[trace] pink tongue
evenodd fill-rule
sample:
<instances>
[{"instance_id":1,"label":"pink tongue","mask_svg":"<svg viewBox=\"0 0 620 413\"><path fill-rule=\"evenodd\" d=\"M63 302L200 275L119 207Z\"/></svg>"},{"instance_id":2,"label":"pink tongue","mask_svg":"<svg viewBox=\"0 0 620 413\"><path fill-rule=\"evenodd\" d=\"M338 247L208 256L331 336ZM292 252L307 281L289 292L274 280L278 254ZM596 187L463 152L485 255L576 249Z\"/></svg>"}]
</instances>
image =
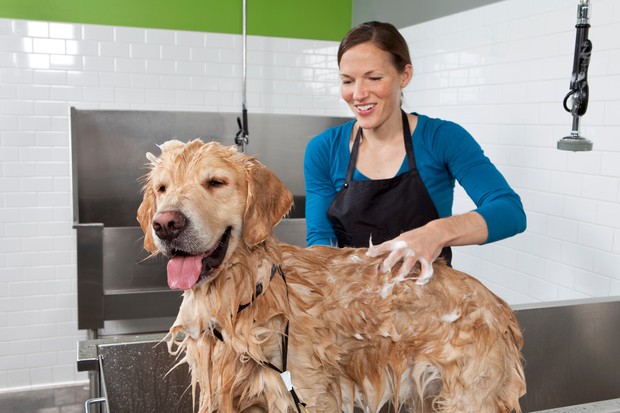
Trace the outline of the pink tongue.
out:
<instances>
[{"instance_id":1,"label":"pink tongue","mask_svg":"<svg viewBox=\"0 0 620 413\"><path fill-rule=\"evenodd\" d=\"M196 283L200 275L202 268L202 260L203 256L186 256L182 257L175 257L169 260L167 266L168 284L171 289L179 289L186 290L192 288Z\"/></svg>"}]
</instances>

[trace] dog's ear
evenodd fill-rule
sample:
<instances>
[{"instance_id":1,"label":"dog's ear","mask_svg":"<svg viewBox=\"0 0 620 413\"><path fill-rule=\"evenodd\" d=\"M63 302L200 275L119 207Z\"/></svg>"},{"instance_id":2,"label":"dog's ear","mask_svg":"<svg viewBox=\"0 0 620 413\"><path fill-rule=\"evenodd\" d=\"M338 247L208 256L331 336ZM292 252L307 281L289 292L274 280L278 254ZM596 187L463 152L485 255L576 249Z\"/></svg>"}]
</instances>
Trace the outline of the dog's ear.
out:
<instances>
[{"instance_id":1,"label":"dog's ear","mask_svg":"<svg viewBox=\"0 0 620 413\"><path fill-rule=\"evenodd\" d=\"M137 219L144 234L144 248L151 253L155 254L159 251L154 242L152 232L152 222L155 211L155 194L150 185L150 174L147 174L144 178L143 199L137 211ZM145 155L153 167L158 158L155 155L148 153Z\"/></svg>"},{"instance_id":2,"label":"dog's ear","mask_svg":"<svg viewBox=\"0 0 620 413\"><path fill-rule=\"evenodd\" d=\"M152 233L152 221L155 210L155 197L152 189L146 188L144 192L143 200L138 209L137 214L137 219L144 233L144 248L149 252L154 254L158 252L158 248L155 246Z\"/></svg>"},{"instance_id":3,"label":"dog's ear","mask_svg":"<svg viewBox=\"0 0 620 413\"><path fill-rule=\"evenodd\" d=\"M267 239L273 229L290 210L293 203L293 196L279 178L271 171L254 158L248 157L244 162L248 176L248 193L243 228L243 238L247 245L253 246Z\"/></svg>"}]
</instances>

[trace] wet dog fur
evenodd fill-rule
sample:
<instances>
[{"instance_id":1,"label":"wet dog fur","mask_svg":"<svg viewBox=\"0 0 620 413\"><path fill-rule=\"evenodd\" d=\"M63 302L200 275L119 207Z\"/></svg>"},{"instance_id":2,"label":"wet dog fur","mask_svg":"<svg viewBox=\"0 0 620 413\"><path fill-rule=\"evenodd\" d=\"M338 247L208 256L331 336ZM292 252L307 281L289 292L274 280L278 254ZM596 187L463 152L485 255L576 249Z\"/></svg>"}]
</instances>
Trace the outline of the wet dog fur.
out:
<instances>
[{"instance_id":1,"label":"wet dog fur","mask_svg":"<svg viewBox=\"0 0 620 413\"><path fill-rule=\"evenodd\" d=\"M521 412L518 399L526 392L521 355L523 340L517 320L508 305L474 278L439 261L433 264L434 275L426 285L417 285L417 272L398 278L398 265L389 274L378 271L381 258L367 257L365 249L339 249L323 246L302 248L277 241L271 231L292 207L292 195L274 173L252 157L218 143L189 142L169 141L162 145L159 157L147 153L151 168L145 177L143 201L138 211L138 219L145 234L144 247L153 254L162 253L172 259L177 256L199 256L200 278L183 292L183 302L168 337L170 349L189 364L195 397L199 397L199 412L300 412L299 408L279 371L285 361L296 396L308 412L353 412L355 406L366 412L378 412L386 403L408 412L480 413ZM171 216L182 220L162 229Z\"/></svg>"}]
</instances>

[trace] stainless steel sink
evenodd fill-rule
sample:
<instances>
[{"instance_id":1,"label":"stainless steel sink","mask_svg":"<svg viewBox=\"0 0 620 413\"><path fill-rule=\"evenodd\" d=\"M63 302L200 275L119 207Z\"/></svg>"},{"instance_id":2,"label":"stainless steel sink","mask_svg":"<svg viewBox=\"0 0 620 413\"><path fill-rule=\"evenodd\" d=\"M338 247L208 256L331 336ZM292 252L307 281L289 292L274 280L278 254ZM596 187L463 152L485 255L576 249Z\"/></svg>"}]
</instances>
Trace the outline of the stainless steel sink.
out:
<instances>
[{"instance_id":1,"label":"stainless steel sink","mask_svg":"<svg viewBox=\"0 0 620 413\"><path fill-rule=\"evenodd\" d=\"M620 413L620 399L613 399L609 400L594 402L590 403L564 407L538 411L529 413Z\"/></svg>"},{"instance_id":2,"label":"stainless steel sink","mask_svg":"<svg viewBox=\"0 0 620 413\"><path fill-rule=\"evenodd\" d=\"M617 325L620 318L620 297L604 299L579 300L538 305L514 307L524 335L525 345L523 353L527 386L527 394L520 399L524 413L620 413L620 330ZM118 406L125 412L129 407L151 403L156 407L145 411L166 413L176 411L170 406L160 409L160 399L155 400L150 388L164 387L156 391L179 403L186 398L189 379L185 365L173 371L176 376L164 375L175 362L175 358L169 355L165 346L160 341L165 333L155 335L143 336L119 337L81 342L78 363L78 371L98 370L111 407ZM280 230L289 243L298 240L304 221L289 220L281 223ZM146 397L149 401L137 401Z\"/></svg>"}]
</instances>

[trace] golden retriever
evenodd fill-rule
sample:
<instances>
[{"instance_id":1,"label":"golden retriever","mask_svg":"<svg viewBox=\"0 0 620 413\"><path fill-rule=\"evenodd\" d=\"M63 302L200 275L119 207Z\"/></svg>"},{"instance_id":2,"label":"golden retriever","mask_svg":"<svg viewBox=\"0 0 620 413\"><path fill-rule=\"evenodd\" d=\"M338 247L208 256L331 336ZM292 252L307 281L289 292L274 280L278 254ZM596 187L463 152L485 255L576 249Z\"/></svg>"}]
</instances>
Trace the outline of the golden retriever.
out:
<instances>
[{"instance_id":1,"label":"golden retriever","mask_svg":"<svg viewBox=\"0 0 620 413\"><path fill-rule=\"evenodd\" d=\"M171 288L184 290L182 304L168 338L169 349L190 366L194 397L199 396L199 412L353 412L355 407L367 412L377 412L386 404L398 411L468 413L520 412L519 399L526 391L521 361L522 335L516 319L508 305L471 276L451 268L441 261L433 263L433 276L425 286L417 283L420 267L406 277L398 276L398 264L390 274L378 271L382 259L367 256L366 249L340 249L322 246L303 248L281 243L272 234L272 229L292 207L292 196L275 174L253 158L221 144L196 140L186 143L171 140L160 146L161 156L147 155L151 167L145 178L144 197L137 216L145 235L144 247L153 254L161 253L168 257L168 282Z\"/></svg>"}]
</instances>

